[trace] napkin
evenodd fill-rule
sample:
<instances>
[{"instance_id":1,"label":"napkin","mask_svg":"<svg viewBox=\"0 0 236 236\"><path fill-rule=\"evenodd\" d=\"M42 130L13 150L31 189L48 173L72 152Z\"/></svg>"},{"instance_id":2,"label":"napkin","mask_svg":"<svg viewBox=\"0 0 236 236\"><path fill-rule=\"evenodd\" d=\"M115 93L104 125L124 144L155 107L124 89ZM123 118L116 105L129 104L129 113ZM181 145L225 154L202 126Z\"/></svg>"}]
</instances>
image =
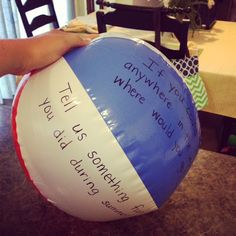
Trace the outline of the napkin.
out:
<instances>
[{"instance_id":1,"label":"napkin","mask_svg":"<svg viewBox=\"0 0 236 236\"><path fill-rule=\"evenodd\" d=\"M98 32L97 26L93 25L91 25L84 23L77 18L74 19L68 22L68 24L62 27L61 30L68 32L80 33L84 33L97 34Z\"/></svg>"}]
</instances>

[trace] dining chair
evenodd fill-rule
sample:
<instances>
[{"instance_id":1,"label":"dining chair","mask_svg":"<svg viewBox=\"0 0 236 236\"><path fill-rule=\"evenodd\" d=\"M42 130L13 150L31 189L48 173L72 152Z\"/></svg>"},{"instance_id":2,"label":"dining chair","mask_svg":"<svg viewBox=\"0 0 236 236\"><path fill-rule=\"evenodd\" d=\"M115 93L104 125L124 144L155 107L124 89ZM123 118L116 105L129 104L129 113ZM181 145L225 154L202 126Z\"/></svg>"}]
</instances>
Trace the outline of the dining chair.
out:
<instances>
[{"instance_id":1,"label":"dining chair","mask_svg":"<svg viewBox=\"0 0 236 236\"><path fill-rule=\"evenodd\" d=\"M33 35L33 31L43 26L48 25L52 25L54 29L55 28L59 28L59 26L53 2L52 0L29 0L25 1L21 0L15 0L16 4L22 20L27 36L28 37L34 36ZM29 11L36 9L43 6L47 7L49 11L49 15L41 14L40 14L36 16L30 22L28 15Z\"/></svg>"},{"instance_id":2,"label":"dining chair","mask_svg":"<svg viewBox=\"0 0 236 236\"><path fill-rule=\"evenodd\" d=\"M103 11L99 11L96 13L98 29L98 32L101 33L107 32L107 25L109 25L127 28L145 30L150 31L154 31L155 35L155 39L154 42L148 42L150 43L157 48L160 49L160 24L158 23L160 20L160 9L156 9L154 12L152 9L145 9L141 7L133 7L127 6L127 8L119 8L114 11L109 12L105 13Z\"/></svg>"},{"instance_id":3,"label":"dining chair","mask_svg":"<svg viewBox=\"0 0 236 236\"><path fill-rule=\"evenodd\" d=\"M166 47L162 46L161 47L161 51L170 59L180 59L186 57L184 56L189 56L188 43L188 33L190 24L190 20L184 20L181 22L175 18L170 16L169 14L173 13L171 9L165 11L164 9L161 13L161 19L160 23L161 33L166 32L173 33L179 43L179 47L176 51L176 49L170 49Z\"/></svg>"},{"instance_id":4,"label":"dining chair","mask_svg":"<svg viewBox=\"0 0 236 236\"><path fill-rule=\"evenodd\" d=\"M114 8L114 11L110 11L105 13L104 11L99 11L96 13L98 29L98 32L101 33L107 32L107 25L122 27L141 30L154 31L155 37L154 42L147 41L150 43L166 55L170 59L177 59L184 58L188 53L188 48L187 44L188 40L188 32L190 21L188 20L181 22L176 19L177 18L170 17L170 14L175 12L176 14L177 9L171 9L160 7L148 7L111 3L104 1L97 1L97 5L98 4L102 3L103 6ZM162 32L169 32L173 33L179 42L180 46L177 50L168 48L161 45L161 36Z\"/></svg>"}]
</instances>

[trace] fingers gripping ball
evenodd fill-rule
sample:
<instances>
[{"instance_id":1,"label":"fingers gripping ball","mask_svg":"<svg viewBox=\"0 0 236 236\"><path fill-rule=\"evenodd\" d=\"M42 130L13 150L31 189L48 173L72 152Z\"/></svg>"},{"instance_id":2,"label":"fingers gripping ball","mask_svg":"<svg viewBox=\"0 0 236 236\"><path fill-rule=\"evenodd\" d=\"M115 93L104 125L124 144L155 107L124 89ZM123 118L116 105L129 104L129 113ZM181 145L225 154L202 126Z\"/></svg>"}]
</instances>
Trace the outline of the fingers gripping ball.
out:
<instances>
[{"instance_id":1,"label":"fingers gripping ball","mask_svg":"<svg viewBox=\"0 0 236 236\"><path fill-rule=\"evenodd\" d=\"M129 217L146 213L157 209L168 199L188 171L197 153L199 146L199 123L196 110L190 93L182 79L165 57L152 47L140 41L113 36L96 39L89 46L73 50L52 65L25 78L20 86L14 102L12 119L16 149L22 164L27 174L41 194L59 208L68 213L86 220L105 221Z\"/></svg>"}]
</instances>

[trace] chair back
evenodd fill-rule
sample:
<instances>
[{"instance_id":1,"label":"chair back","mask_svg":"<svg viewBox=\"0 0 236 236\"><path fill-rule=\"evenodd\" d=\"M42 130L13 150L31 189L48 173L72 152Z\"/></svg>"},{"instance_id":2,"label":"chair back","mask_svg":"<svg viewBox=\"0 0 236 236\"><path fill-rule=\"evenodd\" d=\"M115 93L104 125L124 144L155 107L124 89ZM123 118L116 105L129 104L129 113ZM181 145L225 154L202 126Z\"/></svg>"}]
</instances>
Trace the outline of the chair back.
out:
<instances>
[{"instance_id":1,"label":"chair back","mask_svg":"<svg viewBox=\"0 0 236 236\"><path fill-rule=\"evenodd\" d=\"M188 53L188 48L187 44L188 40L188 31L190 22L188 20L181 22L174 18L169 16L171 9L167 9L162 7L146 7L134 6L119 4L112 4L111 2L109 6L115 8L115 10L106 13L102 11L98 11L96 14L97 18L98 32L101 33L107 32L107 25L109 25L127 28L142 30L154 31L155 35L155 39L154 42L149 42L163 53L170 59L175 59L184 58ZM161 45L161 32L172 32L175 36L179 42L180 46L177 50L167 48Z\"/></svg>"},{"instance_id":2,"label":"chair back","mask_svg":"<svg viewBox=\"0 0 236 236\"><path fill-rule=\"evenodd\" d=\"M22 2L24 1L20 0L15 0L16 4L22 20L27 36L29 37L33 36L33 31L45 25L52 24L54 29L59 27L59 26L57 18L52 0L28 0L23 4ZM27 16L28 12L37 8L41 7L43 6L47 6L49 10L49 15L41 14L33 18L34 19L30 22Z\"/></svg>"},{"instance_id":3,"label":"chair back","mask_svg":"<svg viewBox=\"0 0 236 236\"><path fill-rule=\"evenodd\" d=\"M160 32L169 32L174 34L179 43L179 48L177 49L170 49L161 45L160 49L162 53L166 55L169 59L180 59L186 57L184 56L189 56L188 43L188 33L190 22L189 20L184 20L181 22L175 18L170 16L164 12L162 12L161 17L161 24L160 28L161 28Z\"/></svg>"},{"instance_id":4,"label":"chair back","mask_svg":"<svg viewBox=\"0 0 236 236\"><path fill-rule=\"evenodd\" d=\"M154 31L155 35L155 39L154 42L151 42L147 41L157 48L160 49L160 19L161 13L160 8L155 8L157 9L143 7L131 6L126 5L125 7L120 7L113 11L112 11L105 13L103 11L99 11L96 13L98 29L98 32L101 33L107 32L107 25L109 25L121 27L141 30Z\"/></svg>"}]
</instances>

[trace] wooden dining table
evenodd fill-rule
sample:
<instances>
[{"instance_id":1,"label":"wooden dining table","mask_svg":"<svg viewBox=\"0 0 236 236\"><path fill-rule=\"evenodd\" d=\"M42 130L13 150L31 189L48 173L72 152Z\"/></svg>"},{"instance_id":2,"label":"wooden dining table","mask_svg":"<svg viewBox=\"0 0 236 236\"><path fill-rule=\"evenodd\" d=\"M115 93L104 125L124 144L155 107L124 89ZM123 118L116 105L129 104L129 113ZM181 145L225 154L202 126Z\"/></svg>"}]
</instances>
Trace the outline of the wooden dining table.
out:
<instances>
[{"instance_id":1,"label":"wooden dining table","mask_svg":"<svg viewBox=\"0 0 236 236\"><path fill-rule=\"evenodd\" d=\"M236 61L235 57L236 53L236 22L216 21L212 29L206 30L207 29L195 30L193 33L190 29L188 42L190 50L195 51L199 57L199 70L201 78L202 78L206 88L208 96L208 104L204 109L204 111L211 113L229 117L236 118ZM108 33L122 34L131 37L154 41L154 33L150 31L137 30L113 26L108 28ZM95 26L97 25L95 12L94 12L86 16L81 16L76 19L86 24ZM161 40L161 43L173 47L178 47L178 43L170 37L164 35Z\"/></svg>"},{"instance_id":2,"label":"wooden dining table","mask_svg":"<svg viewBox=\"0 0 236 236\"><path fill-rule=\"evenodd\" d=\"M212 113L226 116L236 118L236 61L235 57L236 53L236 22L217 21L213 28L209 30L203 30L197 31L189 41L194 43L198 47L199 51L200 74L205 84L208 93L209 103L205 110Z\"/></svg>"}]
</instances>

